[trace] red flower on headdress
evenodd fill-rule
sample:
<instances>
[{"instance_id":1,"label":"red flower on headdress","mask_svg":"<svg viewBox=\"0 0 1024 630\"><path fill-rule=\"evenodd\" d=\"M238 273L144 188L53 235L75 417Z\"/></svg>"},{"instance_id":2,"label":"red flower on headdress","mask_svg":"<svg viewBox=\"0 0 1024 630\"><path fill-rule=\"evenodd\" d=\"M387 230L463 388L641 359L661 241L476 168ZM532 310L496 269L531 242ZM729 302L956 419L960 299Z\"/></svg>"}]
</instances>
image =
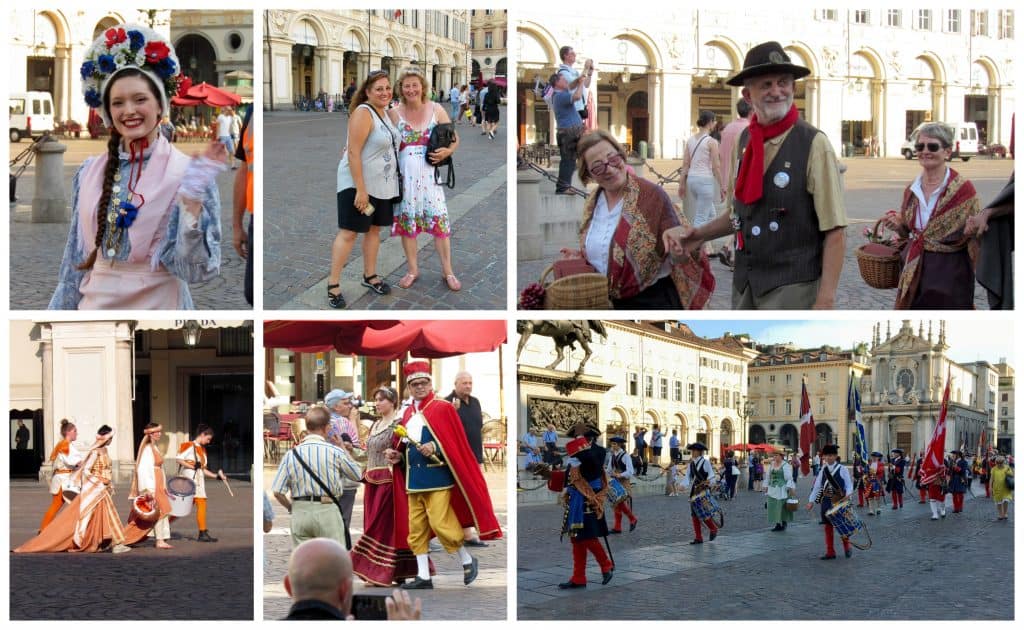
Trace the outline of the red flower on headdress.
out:
<instances>
[{"instance_id":1,"label":"red flower on headdress","mask_svg":"<svg viewBox=\"0 0 1024 630\"><path fill-rule=\"evenodd\" d=\"M145 49L145 56L148 64L156 64L167 57L170 51L165 43L158 41L154 41L146 44Z\"/></svg>"},{"instance_id":2,"label":"red flower on headdress","mask_svg":"<svg viewBox=\"0 0 1024 630\"><path fill-rule=\"evenodd\" d=\"M178 88L176 94L179 96L184 97L193 84L192 80L188 77L183 75L178 84Z\"/></svg>"},{"instance_id":3,"label":"red flower on headdress","mask_svg":"<svg viewBox=\"0 0 1024 630\"><path fill-rule=\"evenodd\" d=\"M110 48L117 44L121 43L127 40L127 36L126 31L122 28L110 28L105 33L107 48Z\"/></svg>"}]
</instances>

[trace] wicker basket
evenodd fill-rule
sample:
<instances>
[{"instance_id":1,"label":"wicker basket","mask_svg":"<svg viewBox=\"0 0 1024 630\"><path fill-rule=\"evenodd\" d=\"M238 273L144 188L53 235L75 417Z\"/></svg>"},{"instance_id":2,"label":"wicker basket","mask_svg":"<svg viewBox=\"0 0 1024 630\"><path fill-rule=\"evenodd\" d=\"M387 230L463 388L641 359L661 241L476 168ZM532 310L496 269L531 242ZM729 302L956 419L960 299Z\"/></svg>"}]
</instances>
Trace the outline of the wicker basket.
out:
<instances>
[{"instance_id":1,"label":"wicker basket","mask_svg":"<svg viewBox=\"0 0 1024 630\"><path fill-rule=\"evenodd\" d=\"M569 310L612 309L608 294L608 285L606 276L599 273L585 273L566 276L547 284L547 280L553 271L554 265L547 266L540 279L540 284L545 288L544 308L548 310Z\"/></svg>"},{"instance_id":2,"label":"wicker basket","mask_svg":"<svg viewBox=\"0 0 1024 630\"><path fill-rule=\"evenodd\" d=\"M898 249L876 243L866 243L855 250L861 276L869 286L879 289L892 289L898 287L901 263ZM873 233L876 237L881 223L881 219L874 224Z\"/></svg>"}]
</instances>

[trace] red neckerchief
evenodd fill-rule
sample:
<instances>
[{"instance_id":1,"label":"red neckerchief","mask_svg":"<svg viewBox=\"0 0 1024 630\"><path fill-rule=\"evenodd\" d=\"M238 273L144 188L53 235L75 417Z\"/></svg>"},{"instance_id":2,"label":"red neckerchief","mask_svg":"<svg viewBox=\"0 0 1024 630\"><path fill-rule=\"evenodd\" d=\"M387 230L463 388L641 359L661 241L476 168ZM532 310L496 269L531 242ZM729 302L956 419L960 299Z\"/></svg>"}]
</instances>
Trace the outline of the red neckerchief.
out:
<instances>
[{"instance_id":1,"label":"red neckerchief","mask_svg":"<svg viewBox=\"0 0 1024 630\"><path fill-rule=\"evenodd\" d=\"M145 202L145 196L138 192L135 188L141 178L145 150L150 146L146 137L134 140L129 143L129 155L130 169L128 181L128 191L140 199L139 203L135 205L137 209L141 209Z\"/></svg>"},{"instance_id":2,"label":"red neckerchief","mask_svg":"<svg viewBox=\"0 0 1024 630\"><path fill-rule=\"evenodd\" d=\"M755 113L752 118L749 128L749 140L746 147L736 182L736 188L735 197L745 204L750 205L761 199L763 192L764 158L764 141L776 137L789 130L797 122L799 115L797 109L794 104L784 118L767 126L760 124Z\"/></svg>"}]
</instances>

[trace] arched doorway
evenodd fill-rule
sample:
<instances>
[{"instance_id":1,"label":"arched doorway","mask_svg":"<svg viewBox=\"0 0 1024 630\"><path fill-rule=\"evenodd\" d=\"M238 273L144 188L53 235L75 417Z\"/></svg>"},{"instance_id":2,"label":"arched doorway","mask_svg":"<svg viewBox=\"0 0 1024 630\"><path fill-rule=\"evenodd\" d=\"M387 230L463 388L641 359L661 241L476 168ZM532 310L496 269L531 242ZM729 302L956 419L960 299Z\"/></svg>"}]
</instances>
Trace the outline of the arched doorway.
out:
<instances>
[{"instance_id":1,"label":"arched doorway","mask_svg":"<svg viewBox=\"0 0 1024 630\"><path fill-rule=\"evenodd\" d=\"M495 75L498 76L505 77L507 74L507 58L501 58L496 65L495 71Z\"/></svg>"},{"instance_id":2,"label":"arched doorway","mask_svg":"<svg viewBox=\"0 0 1024 630\"><path fill-rule=\"evenodd\" d=\"M481 71L481 67L479 62L475 58L472 61L472 72L471 70L472 79L476 80L475 79L480 76Z\"/></svg>"},{"instance_id":3,"label":"arched doorway","mask_svg":"<svg viewBox=\"0 0 1024 630\"><path fill-rule=\"evenodd\" d=\"M649 142L649 122L648 95L646 91L639 91L630 96L626 104L628 127L627 143L636 151L640 142ZM640 156L645 158L648 156Z\"/></svg>"},{"instance_id":4,"label":"arched doorway","mask_svg":"<svg viewBox=\"0 0 1024 630\"><path fill-rule=\"evenodd\" d=\"M216 71L216 53L213 46L206 38L196 34L188 34L179 39L175 46L184 74L192 79L193 85L205 82L211 85L218 85L218 77Z\"/></svg>"},{"instance_id":5,"label":"arched doorway","mask_svg":"<svg viewBox=\"0 0 1024 630\"><path fill-rule=\"evenodd\" d=\"M817 424L815 427L816 437L812 448L816 453L827 444L833 444L834 442L832 428L827 424Z\"/></svg>"},{"instance_id":6,"label":"arched doorway","mask_svg":"<svg viewBox=\"0 0 1024 630\"><path fill-rule=\"evenodd\" d=\"M710 429L710 422L708 418L702 416L697 423L697 431L695 437L695 442L700 442L707 446L709 445Z\"/></svg>"},{"instance_id":7,"label":"arched doorway","mask_svg":"<svg viewBox=\"0 0 1024 630\"><path fill-rule=\"evenodd\" d=\"M55 67L56 49L59 43L58 30L52 18L44 12L36 12L33 36L35 44L32 49L31 55L26 58L26 83L25 88L30 91L39 91L51 93L51 97L56 98L55 81ZM56 108L60 111L60 104L55 103Z\"/></svg>"},{"instance_id":8,"label":"arched doorway","mask_svg":"<svg viewBox=\"0 0 1024 630\"><path fill-rule=\"evenodd\" d=\"M735 443L734 436L734 432L731 419L726 418L721 421L720 436L720 443L721 449L724 454L724 447L731 445Z\"/></svg>"},{"instance_id":9,"label":"arched doorway","mask_svg":"<svg viewBox=\"0 0 1024 630\"><path fill-rule=\"evenodd\" d=\"M749 442L753 444L762 444L766 443L766 433L763 427L755 424L750 426L749 433Z\"/></svg>"},{"instance_id":10,"label":"arched doorway","mask_svg":"<svg viewBox=\"0 0 1024 630\"><path fill-rule=\"evenodd\" d=\"M346 90L351 83L355 81L357 88L361 80L358 75L358 70L359 52L354 50L344 51L343 58L343 83Z\"/></svg>"},{"instance_id":11,"label":"arched doorway","mask_svg":"<svg viewBox=\"0 0 1024 630\"><path fill-rule=\"evenodd\" d=\"M785 424L780 428L779 437L779 441L789 449L794 451L798 449L799 443L799 433L796 427L791 424Z\"/></svg>"},{"instance_id":12,"label":"arched doorway","mask_svg":"<svg viewBox=\"0 0 1024 630\"><path fill-rule=\"evenodd\" d=\"M294 42L292 49L292 80L293 96L296 101L303 97L307 99L313 98L316 87L314 83L315 78L315 71L316 47L320 44L314 25L308 20L304 19L295 23L292 28L290 34Z\"/></svg>"}]
</instances>

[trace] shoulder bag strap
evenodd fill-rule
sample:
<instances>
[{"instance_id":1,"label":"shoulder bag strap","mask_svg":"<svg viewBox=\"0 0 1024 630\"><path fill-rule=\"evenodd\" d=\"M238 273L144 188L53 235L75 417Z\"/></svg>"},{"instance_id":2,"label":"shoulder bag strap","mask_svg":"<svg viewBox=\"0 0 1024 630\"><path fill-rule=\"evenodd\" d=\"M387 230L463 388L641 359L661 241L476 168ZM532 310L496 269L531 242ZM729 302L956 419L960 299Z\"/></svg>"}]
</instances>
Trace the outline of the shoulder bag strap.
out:
<instances>
[{"instance_id":1,"label":"shoulder bag strap","mask_svg":"<svg viewBox=\"0 0 1024 630\"><path fill-rule=\"evenodd\" d=\"M348 524L345 520L343 509L339 499L334 495L328 487L321 479L308 465L301 457L296 449L292 449L292 454L304 469L321 488L338 508L343 522L346 549L350 550L352 547Z\"/></svg>"},{"instance_id":2,"label":"shoulder bag strap","mask_svg":"<svg viewBox=\"0 0 1024 630\"><path fill-rule=\"evenodd\" d=\"M394 135L389 132L389 136L395 157L397 174L400 180L402 176L400 168L400 162L398 150L394 139ZM387 127L387 124L373 106L367 105L371 112Z\"/></svg>"}]
</instances>

